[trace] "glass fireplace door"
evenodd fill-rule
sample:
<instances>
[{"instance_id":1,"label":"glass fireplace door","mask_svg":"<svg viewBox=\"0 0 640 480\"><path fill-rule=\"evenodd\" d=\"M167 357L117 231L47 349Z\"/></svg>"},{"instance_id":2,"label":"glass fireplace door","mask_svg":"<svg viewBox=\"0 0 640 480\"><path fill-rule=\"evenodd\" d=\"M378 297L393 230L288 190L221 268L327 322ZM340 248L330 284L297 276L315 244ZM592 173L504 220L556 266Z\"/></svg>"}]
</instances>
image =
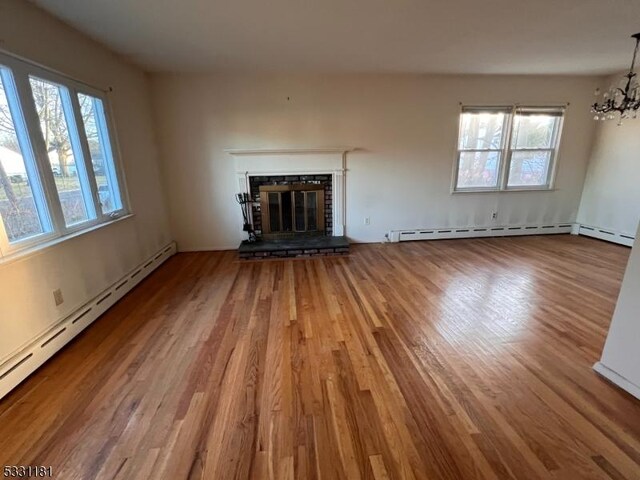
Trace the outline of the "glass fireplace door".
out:
<instances>
[{"instance_id":1,"label":"glass fireplace door","mask_svg":"<svg viewBox=\"0 0 640 480\"><path fill-rule=\"evenodd\" d=\"M323 185L305 184L295 185L272 185L260 187L262 226L263 235L282 236L309 233L324 233L324 189Z\"/></svg>"}]
</instances>

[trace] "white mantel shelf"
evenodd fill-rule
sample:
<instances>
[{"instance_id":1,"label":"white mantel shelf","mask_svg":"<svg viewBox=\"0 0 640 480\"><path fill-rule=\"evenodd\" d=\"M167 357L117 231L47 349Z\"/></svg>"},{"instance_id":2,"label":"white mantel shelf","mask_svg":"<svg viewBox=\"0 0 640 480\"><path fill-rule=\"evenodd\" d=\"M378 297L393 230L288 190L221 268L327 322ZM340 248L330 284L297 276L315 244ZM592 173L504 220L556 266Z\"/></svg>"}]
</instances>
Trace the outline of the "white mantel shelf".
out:
<instances>
[{"instance_id":1,"label":"white mantel shelf","mask_svg":"<svg viewBox=\"0 0 640 480\"><path fill-rule=\"evenodd\" d=\"M344 146L340 147L328 147L306 148L276 148L270 149L254 148L250 149L232 148L223 150L233 156L248 155L278 155L301 154L331 154L342 153L342 154L353 151L356 149L355 147Z\"/></svg>"}]
</instances>

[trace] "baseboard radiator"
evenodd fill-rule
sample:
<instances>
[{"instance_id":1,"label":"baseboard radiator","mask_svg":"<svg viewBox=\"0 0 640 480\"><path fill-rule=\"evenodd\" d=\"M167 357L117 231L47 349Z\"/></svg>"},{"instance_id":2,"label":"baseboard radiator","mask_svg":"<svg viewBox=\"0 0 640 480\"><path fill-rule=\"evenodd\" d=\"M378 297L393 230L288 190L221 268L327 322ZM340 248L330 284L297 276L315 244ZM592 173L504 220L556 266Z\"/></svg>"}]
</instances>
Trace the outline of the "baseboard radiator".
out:
<instances>
[{"instance_id":1,"label":"baseboard radiator","mask_svg":"<svg viewBox=\"0 0 640 480\"><path fill-rule=\"evenodd\" d=\"M628 246L633 246L635 240L635 236L613 230L582 224L578 224L578 233L581 235L597 238L603 240Z\"/></svg>"},{"instance_id":2,"label":"baseboard radiator","mask_svg":"<svg viewBox=\"0 0 640 480\"><path fill-rule=\"evenodd\" d=\"M177 252L175 243L171 243L160 250L98 295L68 316L57 323L44 334L39 336L27 345L12 355L0 365L0 399L8 393L99 317L166 260Z\"/></svg>"},{"instance_id":3,"label":"baseboard radiator","mask_svg":"<svg viewBox=\"0 0 640 480\"><path fill-rule=\"evenodd\" d=\"M555 234L571 233L574 226L572 223L562 223L560 224L493 226L481 226L449 228L431 228L407 230L394 230L389 232L387 236L390 242L396 242L422 240L489 237L515 236L528 235Z\"/></svg>"}]
</instances>

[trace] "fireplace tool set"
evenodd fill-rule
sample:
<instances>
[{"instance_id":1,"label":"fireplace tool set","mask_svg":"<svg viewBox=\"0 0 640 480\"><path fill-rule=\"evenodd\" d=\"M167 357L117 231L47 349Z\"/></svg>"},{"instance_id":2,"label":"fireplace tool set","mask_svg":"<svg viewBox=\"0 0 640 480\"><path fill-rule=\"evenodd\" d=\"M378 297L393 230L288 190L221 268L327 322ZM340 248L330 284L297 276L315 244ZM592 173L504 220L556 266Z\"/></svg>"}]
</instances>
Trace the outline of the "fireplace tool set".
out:
<instances>
[{"instance_id":1,"label":"fireplace tool set","mask_svg":"<svg viewBox=\"0 0 640 480\"><path fill-rule=\"evenodd\" d=\"M240 205L242 212L244 224L243 227L243 231L247 232L248 236L248 239L243 241L244 244L246 242L251 243L257 241L257 237L253 228L253 226L249 221L250 215L249 211L252 205L255 201L251 199L250 195L246 192L236 194L236 202Z\"/></svg>"}]
</instances>

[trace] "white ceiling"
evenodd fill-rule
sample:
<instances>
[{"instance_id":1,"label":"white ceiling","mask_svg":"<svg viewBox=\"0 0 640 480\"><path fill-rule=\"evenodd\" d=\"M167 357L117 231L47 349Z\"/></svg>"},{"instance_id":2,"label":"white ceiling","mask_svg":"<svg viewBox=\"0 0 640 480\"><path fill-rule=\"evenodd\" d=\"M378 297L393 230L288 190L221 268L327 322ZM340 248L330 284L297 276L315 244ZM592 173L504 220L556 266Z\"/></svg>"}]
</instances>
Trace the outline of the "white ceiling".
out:
<instances>
[{"instance_id":1,"label":"white ceiling","mask_svg":"<svg viewBox=\"0 0 640 480\"><path fill-rule=\"evenodd\" d=\"M245 70L346 72L404 72L526 74L598 74L611 73L628 68L633 47L630 35L640 31L640 0L226 0L33 0L36 4L151 71L200 71Z\"/></svg>"}]
</instances>

